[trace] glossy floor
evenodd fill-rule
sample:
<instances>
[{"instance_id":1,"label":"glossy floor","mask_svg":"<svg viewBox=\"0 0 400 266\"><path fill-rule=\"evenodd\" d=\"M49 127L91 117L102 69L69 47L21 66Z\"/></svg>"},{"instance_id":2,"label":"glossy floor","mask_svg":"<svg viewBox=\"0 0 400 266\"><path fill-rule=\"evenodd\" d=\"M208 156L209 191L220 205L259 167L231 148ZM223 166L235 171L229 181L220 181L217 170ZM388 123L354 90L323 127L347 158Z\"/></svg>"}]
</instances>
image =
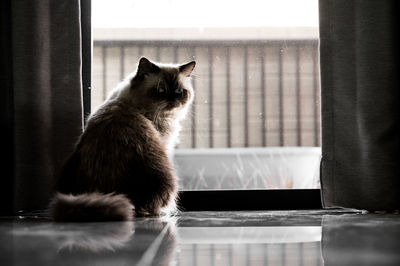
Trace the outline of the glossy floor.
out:
<instances>
[{"instance_id":1,"label":"glossy floor","mask_svg":"<svg viewBox=\"0 0 400 266\"><path fill-rule=\"evenodd\" d=\"M354 265L400 265L400 214L365 214L340 211L331 212L321 211L274 211L272 212L200 212L184 213L174 219L142 218L130 222L88 223L53 223L41 217L0 218L0 265L7 265L219 265Z\"/></svg>"}]
</instances>

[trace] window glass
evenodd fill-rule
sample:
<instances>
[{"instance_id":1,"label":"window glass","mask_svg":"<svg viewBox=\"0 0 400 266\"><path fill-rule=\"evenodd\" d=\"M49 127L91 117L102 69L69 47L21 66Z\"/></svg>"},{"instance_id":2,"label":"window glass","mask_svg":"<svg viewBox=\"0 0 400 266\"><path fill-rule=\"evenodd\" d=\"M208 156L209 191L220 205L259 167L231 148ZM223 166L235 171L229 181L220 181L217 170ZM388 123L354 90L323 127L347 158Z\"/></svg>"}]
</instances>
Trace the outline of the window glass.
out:
<instances>
[{"instance_id":1,"label":"window glass","mask_svg":"<svg viewBox=\"0 0 400 266\"><path fill-rule=\"evenodd\" d=\"M190 113L184 123L174 161L180 180L181 189L262 189L285 188L319 188L320 132L320 102L318 40L318 0L210 1L156 0L138 1L116 0L93 0L93 34L94 40L93 65L92 110L96 109L105 99L109 91L129 73L135 70L138 59L143 56L158 62L182 63L192 60L197 62L193 78L193 83L196 95Z\"/></svg>"}]
</instances>

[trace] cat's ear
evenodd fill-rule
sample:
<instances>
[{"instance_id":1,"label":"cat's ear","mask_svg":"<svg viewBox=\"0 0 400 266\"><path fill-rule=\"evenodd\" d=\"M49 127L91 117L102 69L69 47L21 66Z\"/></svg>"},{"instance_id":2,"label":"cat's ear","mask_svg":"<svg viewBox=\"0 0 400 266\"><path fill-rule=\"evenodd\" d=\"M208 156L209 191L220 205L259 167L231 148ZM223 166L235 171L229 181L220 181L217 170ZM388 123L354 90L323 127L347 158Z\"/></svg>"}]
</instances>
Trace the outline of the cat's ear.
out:
<instances>
[{"instance_id":1,"label":"cat's ear","mask_svg":"<svg viewBox=\"0 0 400 266\"><path fill-rule=\"evenodd\" d=\"M160 71L160 68L145 57L141 57L138 64L137 76L141 76L142 77L146 75L146 74L157 73Z\"/></svg>"},{"instance_id":2,"label":"cat's ear","mask_svg":"<svg viewBox=\"0 0 400 266\"><path fill-rule=\"evenodd\" d=\"M184 64L180 66L179 67L179 72L183 74L187 77L191 77L190 76L192 72L195 67L196 63L195 61L191 61L191 62Z\"/></svg>"}]
</instances>

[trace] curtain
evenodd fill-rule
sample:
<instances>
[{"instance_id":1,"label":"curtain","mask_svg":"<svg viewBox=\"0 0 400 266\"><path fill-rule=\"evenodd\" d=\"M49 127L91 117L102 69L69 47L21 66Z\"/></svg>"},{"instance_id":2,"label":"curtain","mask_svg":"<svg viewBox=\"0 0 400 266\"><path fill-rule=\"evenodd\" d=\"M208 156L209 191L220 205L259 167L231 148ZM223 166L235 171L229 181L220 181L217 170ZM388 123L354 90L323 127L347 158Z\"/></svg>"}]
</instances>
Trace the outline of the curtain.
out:
<instances>
[{"instance_id":1,"label":"curtain","mask_svg":"<svg viewBox=\"0 0 400 266\"><path fill-rule=\"evenodd\" d=\"M341 207L363 209L371 211L400 209L400 147L399 46L399 1L395 0L369 1L319 0L320 18L320 46L322 121L322 142L321 187L324 208Z\"/></svg>"},{"instance_id":2,"label":"curtain","mask_svg":"<svg viewBox=\"0 0 400 266\"><path fill-rule=\"evenodd\" d=\"M45 208L54 190L55 181L65 158L72 149L74 144L82 130L83 117L82 104L80 0L37 0L33 1L13 0L2 1L1 33L2 37L2 55L7 55L7 58L2 58L2 69L7 69L7 73L1 75L6 84L3 92L7 96L1 99L2 108L6 113L2 117L2 126L9 138L9 142L6 147L9 155L5 168L6 176L2 178L2 197L6 199L1 204L1 212L41 209Z\"/></svg>"}]
</instances>

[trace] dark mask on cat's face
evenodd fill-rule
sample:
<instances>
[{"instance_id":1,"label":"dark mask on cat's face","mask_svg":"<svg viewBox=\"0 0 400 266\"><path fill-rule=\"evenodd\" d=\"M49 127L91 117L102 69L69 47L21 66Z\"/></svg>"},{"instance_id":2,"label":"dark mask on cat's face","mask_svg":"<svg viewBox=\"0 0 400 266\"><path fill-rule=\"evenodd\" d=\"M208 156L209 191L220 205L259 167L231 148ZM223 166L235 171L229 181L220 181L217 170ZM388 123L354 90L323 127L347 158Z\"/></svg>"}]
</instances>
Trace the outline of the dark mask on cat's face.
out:
<instances>
[{"instance_id":1,"label":"dark mask on cat's face","mask_svg":"<svg viewBox=\"0 0 400 266\"><path fill-rule=\"evenodd\" d=\"M131 83L131 91L136 103L140 104L141 108L145 109L149 109L149 113L153 110L173 111L175 109L179 109L183 108L191 102L193 98L193 89L191 85L190 76L195 66L195 62L194 61L181 65L168 65L156 64L143 57L140 59L137 72Z\"/></svg>"}]
</instances>

